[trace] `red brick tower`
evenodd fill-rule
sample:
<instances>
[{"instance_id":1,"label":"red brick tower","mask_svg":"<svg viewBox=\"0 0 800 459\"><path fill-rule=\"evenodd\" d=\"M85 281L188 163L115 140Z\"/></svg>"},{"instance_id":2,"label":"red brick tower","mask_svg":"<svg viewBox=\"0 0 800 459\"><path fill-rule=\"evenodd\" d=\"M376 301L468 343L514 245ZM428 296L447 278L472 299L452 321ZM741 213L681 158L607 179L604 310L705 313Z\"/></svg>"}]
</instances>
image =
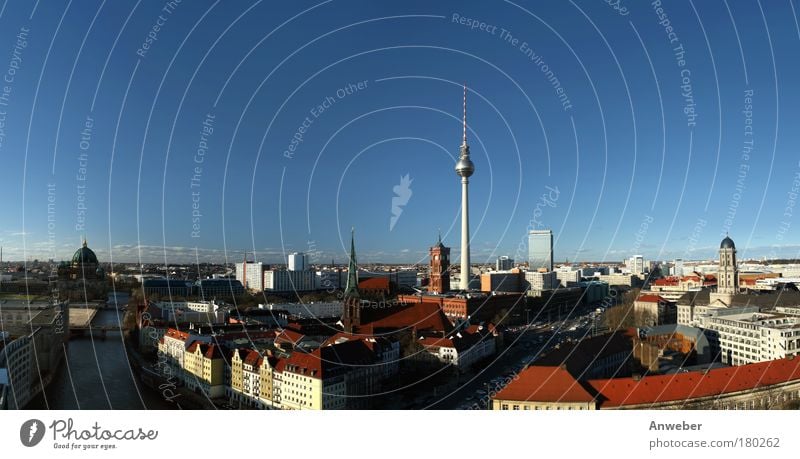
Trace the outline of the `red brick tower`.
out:
<instances>
[{"instance_id":1,"label":"red brick tower","mask_svg":"<svg viewBox=\"0 0 800 459\"><path fill-rule=\"evenodd\" d=\"M449 273L450 259L450 248L443 246L440 234L437 244L430 248L430 281L428 289L430 293L447 293L450 289L450 277Z\"/></svg>"}]
</instances>

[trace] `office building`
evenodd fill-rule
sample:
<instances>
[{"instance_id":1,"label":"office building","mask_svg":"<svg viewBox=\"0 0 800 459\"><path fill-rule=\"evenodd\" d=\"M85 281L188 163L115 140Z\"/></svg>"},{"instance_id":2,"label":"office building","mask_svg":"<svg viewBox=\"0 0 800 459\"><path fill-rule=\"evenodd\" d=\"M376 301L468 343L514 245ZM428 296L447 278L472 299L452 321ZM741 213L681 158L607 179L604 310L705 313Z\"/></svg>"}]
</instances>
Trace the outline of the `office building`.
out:
<instances>
[{"instance_id":1,"label":"office building","mask_svg":"<svg viewBox=\"0 0 800 459\"><path fill-rule=\"evenodd\" d=\"M556 273L557 278L562 286L566 287L570 287L580 282L581 280L581 271L570 267L562 267L557 270Z\"/></svg>"},{"instance_id":2,"label":"office building","mask_svg":"<svg viewBox=\"0 0 800 459\"><path fill-rule=\"evenodd\" d=\"M529 270L534 271L542 270L548 272L553 271L553 235L552 230L531 230L528 238L529 250Z\"/></svg>"},{"instance_id":3,"label":"office building","mask_svg":"<svg viewBox=\"0 0 800 459\"><path fill-rule=\"evenodd\" d=\"M244 288L249 291L264 291L264 272L270 267L260 262L244 262L242 263L236 263L236 279L241 282Z\"/></svg>"},{"instance_id":4,"label":"office building","mask_svg":"<svg viewBox=\"0 0 800 459\"><path fill-rule=\"evenodd\" d=\"M548 272L528 271L524 274L528 289L534 291L548 290L556 288L560 285L557 277L557 273L552 271Z\"/></svg>"},{"instance_id":5,"label":"office building","mask_svg":"<svg viewBox=\"0 0 800 459\"><path fill-rule=\"evenodd\" d=\"M514 259L507 256L499 256L496 262L496 271L504 271L511 270L514 266Z\"/></svg>"},{"instance_id":6,"label":"office building","mask_svg":"<svg viewBox=\"0 0 800 459\"><path fill-rule=\"evenodd\" d=\"M264 280L263 285L265 291L274 292L297 292L314 291L316 282L316 273L311 270L300 271L280 270L266 270L263 275Z\"/></svg>"},{"instance_id":7,"label":"office building","mask_svg":"<svg viewBox=\"0 0 800 459\"><path fill-rule=\"evenodd\" d=\"M303 271L311 269L308 256L307 254L300 252L295 252L288 255L288 271Z\"/></svg>"}]
</instances>

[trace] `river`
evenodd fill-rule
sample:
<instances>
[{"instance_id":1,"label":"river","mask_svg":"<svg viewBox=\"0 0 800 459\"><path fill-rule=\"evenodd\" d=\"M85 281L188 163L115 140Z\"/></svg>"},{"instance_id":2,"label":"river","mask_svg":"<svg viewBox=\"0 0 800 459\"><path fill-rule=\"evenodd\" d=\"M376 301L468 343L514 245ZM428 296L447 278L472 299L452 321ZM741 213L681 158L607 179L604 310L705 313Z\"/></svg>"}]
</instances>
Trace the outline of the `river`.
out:
<instances>
[{"instance_id":1,"label":"river","mask_svg":"<svg viewBox=\"0 0 800 459\"><path fill-rule=\"evenodd\" d=\"M84 409L175 409L176 405L161 398L159 393L141 384L137 376L130 368L121 332L108 332L106 337L73 337L69 342L66 360L43 395L37 397L25 408L32 409L54 409L61 410ZM93 327L121 323L125 313L115 308L114 296L110 296L108 304L109 308L98 311L92 323ZM116 303L119 308L126 307L128 300L127 295L117 294Z\"/></svg>"}]
</instances>

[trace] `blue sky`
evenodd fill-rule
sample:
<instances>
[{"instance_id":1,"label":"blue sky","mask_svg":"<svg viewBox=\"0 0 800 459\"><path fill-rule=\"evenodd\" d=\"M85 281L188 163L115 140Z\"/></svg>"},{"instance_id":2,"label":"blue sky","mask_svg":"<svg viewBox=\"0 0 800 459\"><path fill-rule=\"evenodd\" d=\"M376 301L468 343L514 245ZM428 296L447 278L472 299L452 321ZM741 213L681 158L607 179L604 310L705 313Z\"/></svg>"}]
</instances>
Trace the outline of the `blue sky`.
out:
<instances>
[{"instance_id":1,"label":"blue sky","mask_svg":"<svg viewBox=\"0 0 800 459\"><path fill-rule=\"evenodd\" d=\"M638 252L652 259L711 257L727 229L744 257L796 256L800 247L792 197L800 170L797 128L800 33L792 2L671 2L660 10L649 3L622 0L616 8L604 2L371 2L365 1L222 3L185 0L168 13L161 2L47 2L4 2L0 20L0 73L16 67L2 114L0 238L7 259L68 257L84 234L104 261L238 261L246 249L265 262L280 262L287 251L310 251L314 260L344 260L350 228L355 226L361 261L422 262L440 227L446 245L458 245L460 189L453 167L460 143L462 83L469 85L468 134L476 169L470 187L474 263L505 255L525 259L525 235L530 227L554 229L556 260L619 260ZM391 229L393 188L408 174L411 193ZM88 118L92 123L90 136L81 138ZM22 48L16 35L27 30Z\"/></svg>"}]
</instances>

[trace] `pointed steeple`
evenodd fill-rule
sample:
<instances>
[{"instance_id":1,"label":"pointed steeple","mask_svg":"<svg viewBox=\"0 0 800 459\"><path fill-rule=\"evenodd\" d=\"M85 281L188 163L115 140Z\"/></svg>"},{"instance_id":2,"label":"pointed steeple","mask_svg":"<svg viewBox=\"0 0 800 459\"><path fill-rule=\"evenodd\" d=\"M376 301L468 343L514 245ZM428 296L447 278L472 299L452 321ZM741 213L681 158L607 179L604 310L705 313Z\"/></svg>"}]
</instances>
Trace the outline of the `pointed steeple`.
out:
<instances>
[{"instance_id":1,"label":"pointed steeple","mask_svg":"<svg viewBox=\"0 0 800 459\"><path fill-rule=\"evenodd\" d=\"M439 228L437 243L433 246L436 247L444 247L444 246L441 239L441 231Z\"/></svg>"},{"instance_id":2,"label":"pointed steeple","mask_svg":"<svg viewBox=\"0 0 800 459\"><path fill-rule=\"evenodd\" d=\"M351 230L351 247L346 287L344 292L345 296L359 297L358 286L358 282L357 265L354 241L354 227Z\"/></svg>"}]
</instances>

